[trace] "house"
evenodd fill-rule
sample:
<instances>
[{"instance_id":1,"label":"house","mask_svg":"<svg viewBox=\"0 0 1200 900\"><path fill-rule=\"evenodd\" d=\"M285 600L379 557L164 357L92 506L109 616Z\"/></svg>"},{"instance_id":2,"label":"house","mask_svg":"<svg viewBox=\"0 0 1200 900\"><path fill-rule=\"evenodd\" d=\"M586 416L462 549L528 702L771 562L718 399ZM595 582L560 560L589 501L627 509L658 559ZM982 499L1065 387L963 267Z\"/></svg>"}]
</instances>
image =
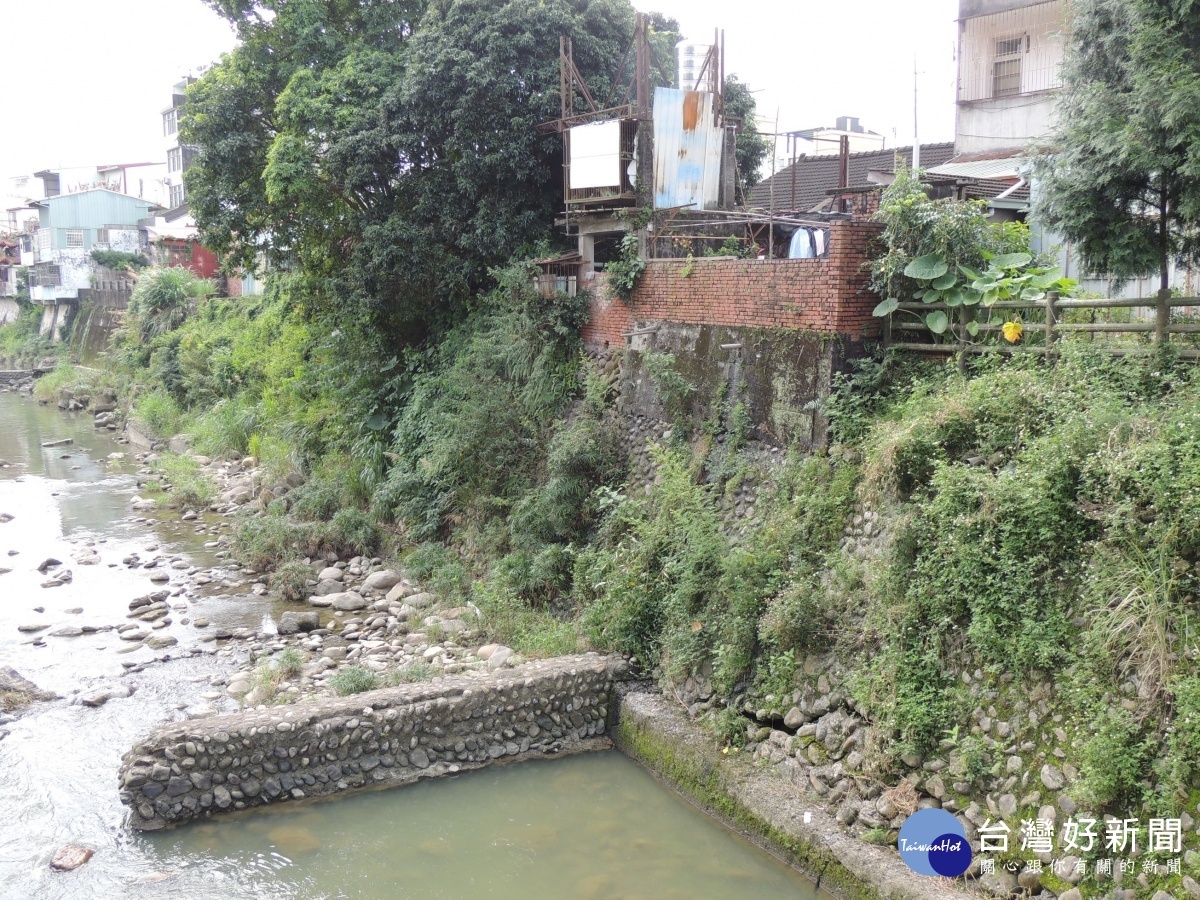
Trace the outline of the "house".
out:
<instances>
[{"instance_id":1,"label":"house","mask_svg":"<svg viewBox=\"0 0 1200 900\"><path fill-rule=\"evenodd\" d=\"M751 210L800 213L834 211L832 194L840 188L864 189L888 184L897 167L911 165L912 147L894 149L849 153L846 162L847 177L842 185L842 158L837 155L800 156L795 162L755 186L747 196L745 206ZM953 157L954 145L950 143L921 144L920 162L923 167L935 166Z\"/></svg>"},{"instance_id":2,"label":"house","mask_svg":"<svg viewBox=\"0 0 1200 900\"><path fill-rule=\"evenodd\" d=\"M104 187L48 197L33 204L39 211L38 228L34 236L33 267L30 273L30 300L45 307L41 332L55 340L81 299L81 291L89 291L98 268L92 257L93 250L112 250L131 253L145 252L142 225L158 206L150 201L118 193Z\"/></svg>"},{"instance_id":3,"label":"house","mask_svg":"<svg viewBox=\"0 0 1200 900\"><path fill-rule=\"evenodd\" d=\"M1066 52L1067 0L958 0L959 45L954 156L936 165L921 161L930 179L958 184L963 189L959 196L986 200L998 220L1024 218L1037 187L1029 163L1030 148L1052 133L1056 120L1058 91L1062 88L1061 66ZM1158 290L1158 278L1135 279L1117 289L1110 278L1085 272L1069 241L1032 224L1034 250L1054 257L1064 274L1079 281L1081 289L1113 297L1150 297ZM1193 272L1185 268L1173 268L1170 282L1194 294Z\"/></svg>"},{"instance_id":4,"label":"house","mask_svg":"<svg viewBox=\"0 0 1200 900\"><path fill-rule=\"evenodd\" d=\"M1051 131L1055 114L1055 94L1062 84L1060 70L1064 54L1065 0L959 0L959 35L955 149L958 155L1018 153Z\"/></svg>"},{"instance_id":5,"label":"house","mask_svg":"<svg viewBox=\"0 0 1200 900\"><path fill-rule=\"evenodd\" d=\"M0 234L0 325L15 321L19 312L19 308L15 298L17 293L17 275L20 264L20 240L14 236Z\"/></svg>"}]
</instances>

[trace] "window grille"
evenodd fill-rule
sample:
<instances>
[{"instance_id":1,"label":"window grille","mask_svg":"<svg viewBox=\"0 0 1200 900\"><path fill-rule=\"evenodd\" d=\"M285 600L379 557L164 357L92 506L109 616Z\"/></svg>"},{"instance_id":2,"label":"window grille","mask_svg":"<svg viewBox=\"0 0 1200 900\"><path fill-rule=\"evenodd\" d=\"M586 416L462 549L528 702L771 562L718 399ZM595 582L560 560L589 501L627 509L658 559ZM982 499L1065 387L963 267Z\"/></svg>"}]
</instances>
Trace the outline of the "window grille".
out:
<instances>
[{"instance_id":1,"label":"window grille","mask_svg":"<svg viewBox=\"0 0 1200 900\"><path fill-rule=\"evenodd\" d=\"M66 248L84 248L84 234L82 230L76 229L68 229L65 233Z\"/></svg>"}]
</instances>

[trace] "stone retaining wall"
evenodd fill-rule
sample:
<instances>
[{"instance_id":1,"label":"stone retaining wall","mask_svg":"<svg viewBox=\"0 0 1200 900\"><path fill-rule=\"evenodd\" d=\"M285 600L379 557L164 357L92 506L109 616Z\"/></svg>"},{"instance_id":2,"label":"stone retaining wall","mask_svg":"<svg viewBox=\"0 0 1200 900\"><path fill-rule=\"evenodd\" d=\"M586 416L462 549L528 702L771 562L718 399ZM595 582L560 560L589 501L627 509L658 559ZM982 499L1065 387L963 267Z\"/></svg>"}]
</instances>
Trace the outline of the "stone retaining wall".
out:
<instances>
[{"instance_id":1,"label":"stone retaining wall","mask_svg":"<svg viewBox=\"0 0 1200 900\"><path fill-rule=\"evenodd\" d=\"M448 677L435 682L382 689L343 698L300 703L266 711L217 716L160 726L125 755L119 775L122 801L131 807L130 825L141 830L154 830L222 812L368 787L394 786L501 762L607 747L606 733L614 680L625 673L623 659L590 654L537 662L485 676Z\"/></svg>"}]
</instances>

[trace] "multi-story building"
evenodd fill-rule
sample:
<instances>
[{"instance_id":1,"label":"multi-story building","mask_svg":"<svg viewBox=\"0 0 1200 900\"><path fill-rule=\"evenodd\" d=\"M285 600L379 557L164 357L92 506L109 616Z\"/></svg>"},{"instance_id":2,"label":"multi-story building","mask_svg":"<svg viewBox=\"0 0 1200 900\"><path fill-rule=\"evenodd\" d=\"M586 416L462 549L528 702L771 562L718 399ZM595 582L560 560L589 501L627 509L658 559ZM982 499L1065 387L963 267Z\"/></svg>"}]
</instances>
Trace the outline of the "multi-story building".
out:
<instances>
[{"instance_id":1,"label":"multi-story building","mask_svg":"<svg viewBox=\"0 0 1200 900\"><path fill-rule=\"evenodd\" d=\"M185 77L173 86L171 104L162 114L162 128L167 160L167 169L166 180L167 194L165 205L173 210L186 206L186 191L183 180L184 173L190 166L196 154L196 149L192 146L181 143L179 136L179 127L181 114L186 101L186 88L197 80L191 75Z\"/></svg>"},{"instance_id":2,"label":"multi-story building","mask_svg":"<svg viewBox=\"0 0 1200 900\"><path fill-rule=\"evenodd\" d=\"M1056 90L1062 86L1060 69L1064 53L1064 0L960 0L956 135L956 150L960 154L1023 150L1029 143L1046 135L1054 124Z\"/></svg>"},{"instance_id":3,"label":"multi-story building","mask_svg":"<svg viewBox=\"0 0 1200 900\"><path fill-rule=\"evenodd\" d=\"M697 90L712 93L716 93L716 66L710 66L705 70L705 61L713 49L712 43L683 40L676 44L678 86L680 90L690 91Z\"/></svg>"},{"instance_id":4,"label":"multi-story building","mask_svg":"<svg viewBox=\"0 0 1200 900\"><path fill-rule=\"evenodd\" d=\"M132 253L144 253L146 249L143 225L157 205L150 201L117 193L106 188L96 189L48 197L34 204L40 213L38 227L33 236L33 266L29 275L31 301L44 305L42 333L55 338L78 304L80 292L92 289L92 278L99 268L91 256L94 250L111 250Z\"/></svg>"},{"instance_id":5,"label":"multi-story building","mask_svg":"<svg viewBox=\"0 0 1200 900\"><path fill-rule=\"evenodd\" d=\"M841 139L846 137L850 153L868 152L885 149L885 136L863 128L858 117L838 116L833 127L819 127L790 132L786 135L789 158L801 155L836 155L840 153Z\"/></svg>"}]
</instances>

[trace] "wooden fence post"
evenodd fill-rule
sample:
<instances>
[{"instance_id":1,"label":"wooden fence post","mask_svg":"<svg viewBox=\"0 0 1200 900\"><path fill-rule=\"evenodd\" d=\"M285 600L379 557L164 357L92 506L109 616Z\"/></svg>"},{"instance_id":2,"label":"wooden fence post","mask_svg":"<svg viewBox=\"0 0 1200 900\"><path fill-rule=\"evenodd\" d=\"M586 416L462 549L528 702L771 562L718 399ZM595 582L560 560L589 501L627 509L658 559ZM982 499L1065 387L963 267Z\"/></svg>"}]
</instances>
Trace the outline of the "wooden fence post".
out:
<instances>
[{"instance_id":1,"label":"wooden fence post","mask_svg":"<svg viewBox=\"0 0 1200 900\"><path fill-rule=\"evenodd\" d=\"M1154 334L1154 344L1160 345L1169 340L1169 336L1166 332L1169 320L1169 308L1168 301L1170 297L1170 289L1164 288L1158 292L1156 307L1156 318Z\"/></svg>"},{"instance_id":2,"label":"wooden fence post","mask_svg":"<svg viewBox=\"0 0 1200 900\"><path fill-rule=\"evenodd\" d=\"M1054 346L1057 340L1056 326L1057 322L1057 313L1056 304L1059 298L1059 292L1051 291L1047 293L1046 304L1046 330L1045 334L1047 357L1052 359Z\"/></svg>"},{"instance_id":3,"label":"wooden fence post","mask_svg":"<svg viewBox=\"0 0 1200 900\"><path fill-rule=\"evenodd\" d=\"M959 307L958 316L959 321L957 328L958 348L959 350L957 364L958 370L961 374L965 374L967 368L966 361L967 354L966 350L967 344L967 323L969 319L969 308L964 304Z\"/></svg>"}]
</instances>

